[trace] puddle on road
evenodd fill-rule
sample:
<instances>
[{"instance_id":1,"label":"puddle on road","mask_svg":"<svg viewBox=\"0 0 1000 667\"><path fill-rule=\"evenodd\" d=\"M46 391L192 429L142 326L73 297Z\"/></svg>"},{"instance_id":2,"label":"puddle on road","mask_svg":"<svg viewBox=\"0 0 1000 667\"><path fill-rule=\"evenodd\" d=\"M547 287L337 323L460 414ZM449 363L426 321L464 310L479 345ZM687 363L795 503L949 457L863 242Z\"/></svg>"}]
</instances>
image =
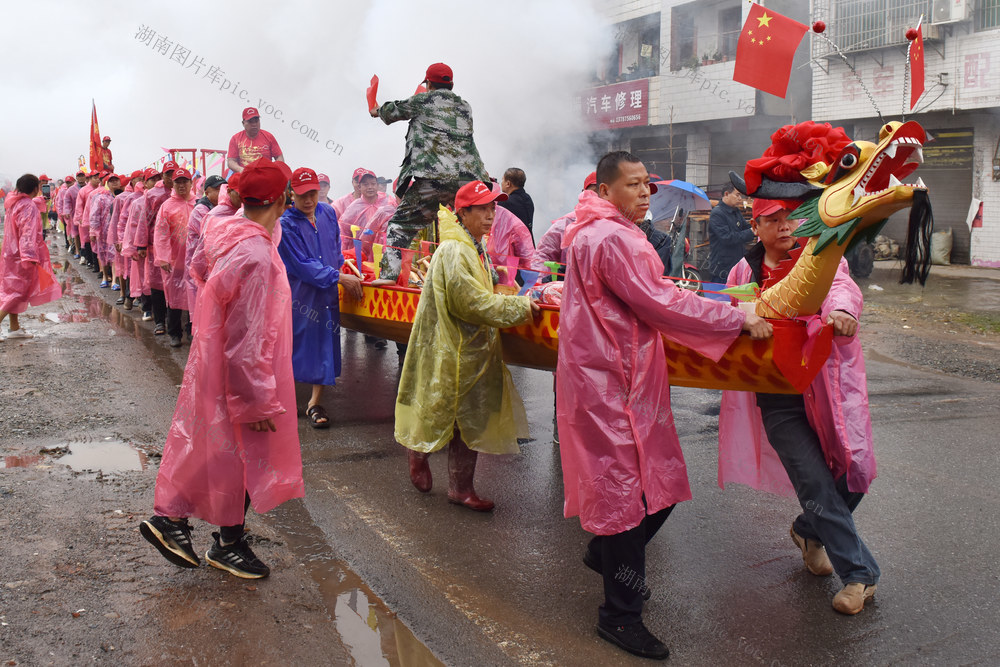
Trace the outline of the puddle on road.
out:
<instances>
[{"instance_id":1,"label":"puddle on road","mask_svg":"<svg viewBox=\"0 0 1000 667\"><path fill-rule=\"evenodd\" d=\"M62 445L69 448L69 453L57 459L59 463L67 465L75 471L100 471L104 474L109 474L144 470L147 464L147 458L145 454L137 450L127 443L112 439L102 441L81 443L69 443Z\"/></svg>"},{"instance_id":2,"label":"puddle on road","mask_svg":"<svg viewBox=\"0 0 1000 667\"><path fill-rule=\"evenodd\" d=\"M311 521L301 503L284 505L276 522L273 517L265 517L286 538L288 547L304 565L318 586L343 643L349 650L355 663L361 667L377 666L404 667L438 667L443 665L424 644L419 641L408 628L367 586L359 576L333 554L322 531Z\"/></svg>"}]
</instances>

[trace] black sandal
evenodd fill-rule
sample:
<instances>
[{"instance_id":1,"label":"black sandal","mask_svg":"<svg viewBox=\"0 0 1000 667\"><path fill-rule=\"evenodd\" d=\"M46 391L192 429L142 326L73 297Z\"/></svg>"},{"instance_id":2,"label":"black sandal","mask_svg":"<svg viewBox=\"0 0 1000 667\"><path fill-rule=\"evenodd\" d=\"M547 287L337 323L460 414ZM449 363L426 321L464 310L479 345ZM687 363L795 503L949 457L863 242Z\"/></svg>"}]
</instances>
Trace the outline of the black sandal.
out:
<instances>
[{"instance_id":1,"label":"black sandal","mask_svg":"<svg viewBox=\"0 0 1000 667\"><path fill-rule=\"evenodd\" d=\"M306 415L310 421L310 425L315 429L322 429L329 428L330 424L329 416L323 406L317 404L307 408ZM321 422L320 419L327 420Z\"/></svg>"}]
</instances>

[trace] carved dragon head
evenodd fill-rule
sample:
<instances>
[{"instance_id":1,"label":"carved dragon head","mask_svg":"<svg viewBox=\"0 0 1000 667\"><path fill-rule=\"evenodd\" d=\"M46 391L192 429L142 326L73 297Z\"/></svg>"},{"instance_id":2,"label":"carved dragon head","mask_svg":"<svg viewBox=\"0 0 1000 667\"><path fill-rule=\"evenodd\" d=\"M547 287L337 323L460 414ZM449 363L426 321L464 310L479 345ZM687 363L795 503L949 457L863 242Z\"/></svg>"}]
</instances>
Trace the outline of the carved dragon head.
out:
<instances>
[{"instance_id":1,"label":"carved dragon head","mask_svg":"<svg viewBox=\"0 0 1000 667\"><path fill-rule=\"evenodd\" d=\"M923 161L922 149L927 135L919 123L891 121L881 128L878 143L851 140L841 129L809 122L784 127L772 136L772 144L762 157L747 163L746 180L730 171L730 179L741 193L756 198L791 200L801 204L790 216L806 220L794 234L798 236L817 238L814 253L820 252L834 241L843 250L862 238L873 239L891 214L912 206L917 192L925 203L927 188L919 178L912 184L903 183Z\"/></svg>"}]
</instances>

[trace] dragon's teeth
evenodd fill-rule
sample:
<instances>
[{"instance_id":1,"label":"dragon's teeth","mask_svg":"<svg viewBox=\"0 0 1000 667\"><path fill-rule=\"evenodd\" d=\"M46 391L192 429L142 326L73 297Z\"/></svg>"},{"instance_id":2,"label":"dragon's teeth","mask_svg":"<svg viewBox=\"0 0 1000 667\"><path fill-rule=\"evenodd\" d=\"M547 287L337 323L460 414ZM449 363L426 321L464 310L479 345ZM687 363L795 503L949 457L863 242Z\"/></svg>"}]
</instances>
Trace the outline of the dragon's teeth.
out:
<instances>
[{"instance_id":1,"label":"dragon's teeth","mask_svg":"<svg viewBox=\"0 0 1000 667\"><path fill-rule=\"evenodd\" d=\"M884 151L887 156L891 158L895 158L896 153L898 146L897 142L893 141Z\"/></svg>"},{"instance_id":2,"label":"dragon's teeth","mask_svg":"<svg viewBox=\"0 0 1000 667\"><path fill-rule=\"evenodd\" d=\"M918 146L913 152L911 158L918 163L923 164L924 160L922 149L923 148Z\"/></svg>"},{"instance_id":3,"label":"dragon's teeth","mask_svg":"<svg viewBox=\"0 0 1000 667\"><path fill-rule=\"evenodd\" d=\"M927 187L920 177L918 177L918 181L917 182L916 187L926 189Z\"/></svg>"},{"instance_id":4,"label":"dragon's teeth","mask_svg":"<svg viewBox=\"0 0 1000 667\"><path fill-rule=\"evenodd\" d=\"M888 184L889 188L891 188L903 185L898 179L895 175L890 175L889 183Z\"/></svg>"},{"instance_id":5,"label":"dragon's teeth","mask_svg":"<svg viewBox=\"0 0 1000 667\"><path fill-rule=\"evenodd\" d=\"M851 205L854 206L859 199L866 194L866 190L865 190L864 186L859 184L853 191L854 196Z\"/></svg>"}]
</instances>

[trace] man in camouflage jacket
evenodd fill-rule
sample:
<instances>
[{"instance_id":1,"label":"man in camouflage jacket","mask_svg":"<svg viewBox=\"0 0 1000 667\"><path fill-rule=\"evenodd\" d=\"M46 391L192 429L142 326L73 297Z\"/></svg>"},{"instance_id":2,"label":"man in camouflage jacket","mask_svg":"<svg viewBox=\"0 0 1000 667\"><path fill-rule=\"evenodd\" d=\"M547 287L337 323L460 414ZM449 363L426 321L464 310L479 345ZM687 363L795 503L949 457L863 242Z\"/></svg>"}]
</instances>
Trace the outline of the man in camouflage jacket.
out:
<instances>
[{"instance_id":1,"label":"man in camouflage jacket","mask_svg":"<svg viewBox=\"0 0 1000 667\"><path fill-rule=\"evenodd\" d=\"M388 223L386 247L383 255L380 278L393 281L398 280L401 264L400 249L416 244L418 235L427 240L436 241L435 223L440 204L451 206L459 187L472 180L490 180L473 139L473 125L470 105L452 91L453 75L450 66L437 62L427 69L425 83L429 90L401 101L389 102L371 110L371 115L388 124L401 120L409 120L406 142L406 153L401 166L396 195L401 199L399 207Z\"/></svg>"}]
</instances>

